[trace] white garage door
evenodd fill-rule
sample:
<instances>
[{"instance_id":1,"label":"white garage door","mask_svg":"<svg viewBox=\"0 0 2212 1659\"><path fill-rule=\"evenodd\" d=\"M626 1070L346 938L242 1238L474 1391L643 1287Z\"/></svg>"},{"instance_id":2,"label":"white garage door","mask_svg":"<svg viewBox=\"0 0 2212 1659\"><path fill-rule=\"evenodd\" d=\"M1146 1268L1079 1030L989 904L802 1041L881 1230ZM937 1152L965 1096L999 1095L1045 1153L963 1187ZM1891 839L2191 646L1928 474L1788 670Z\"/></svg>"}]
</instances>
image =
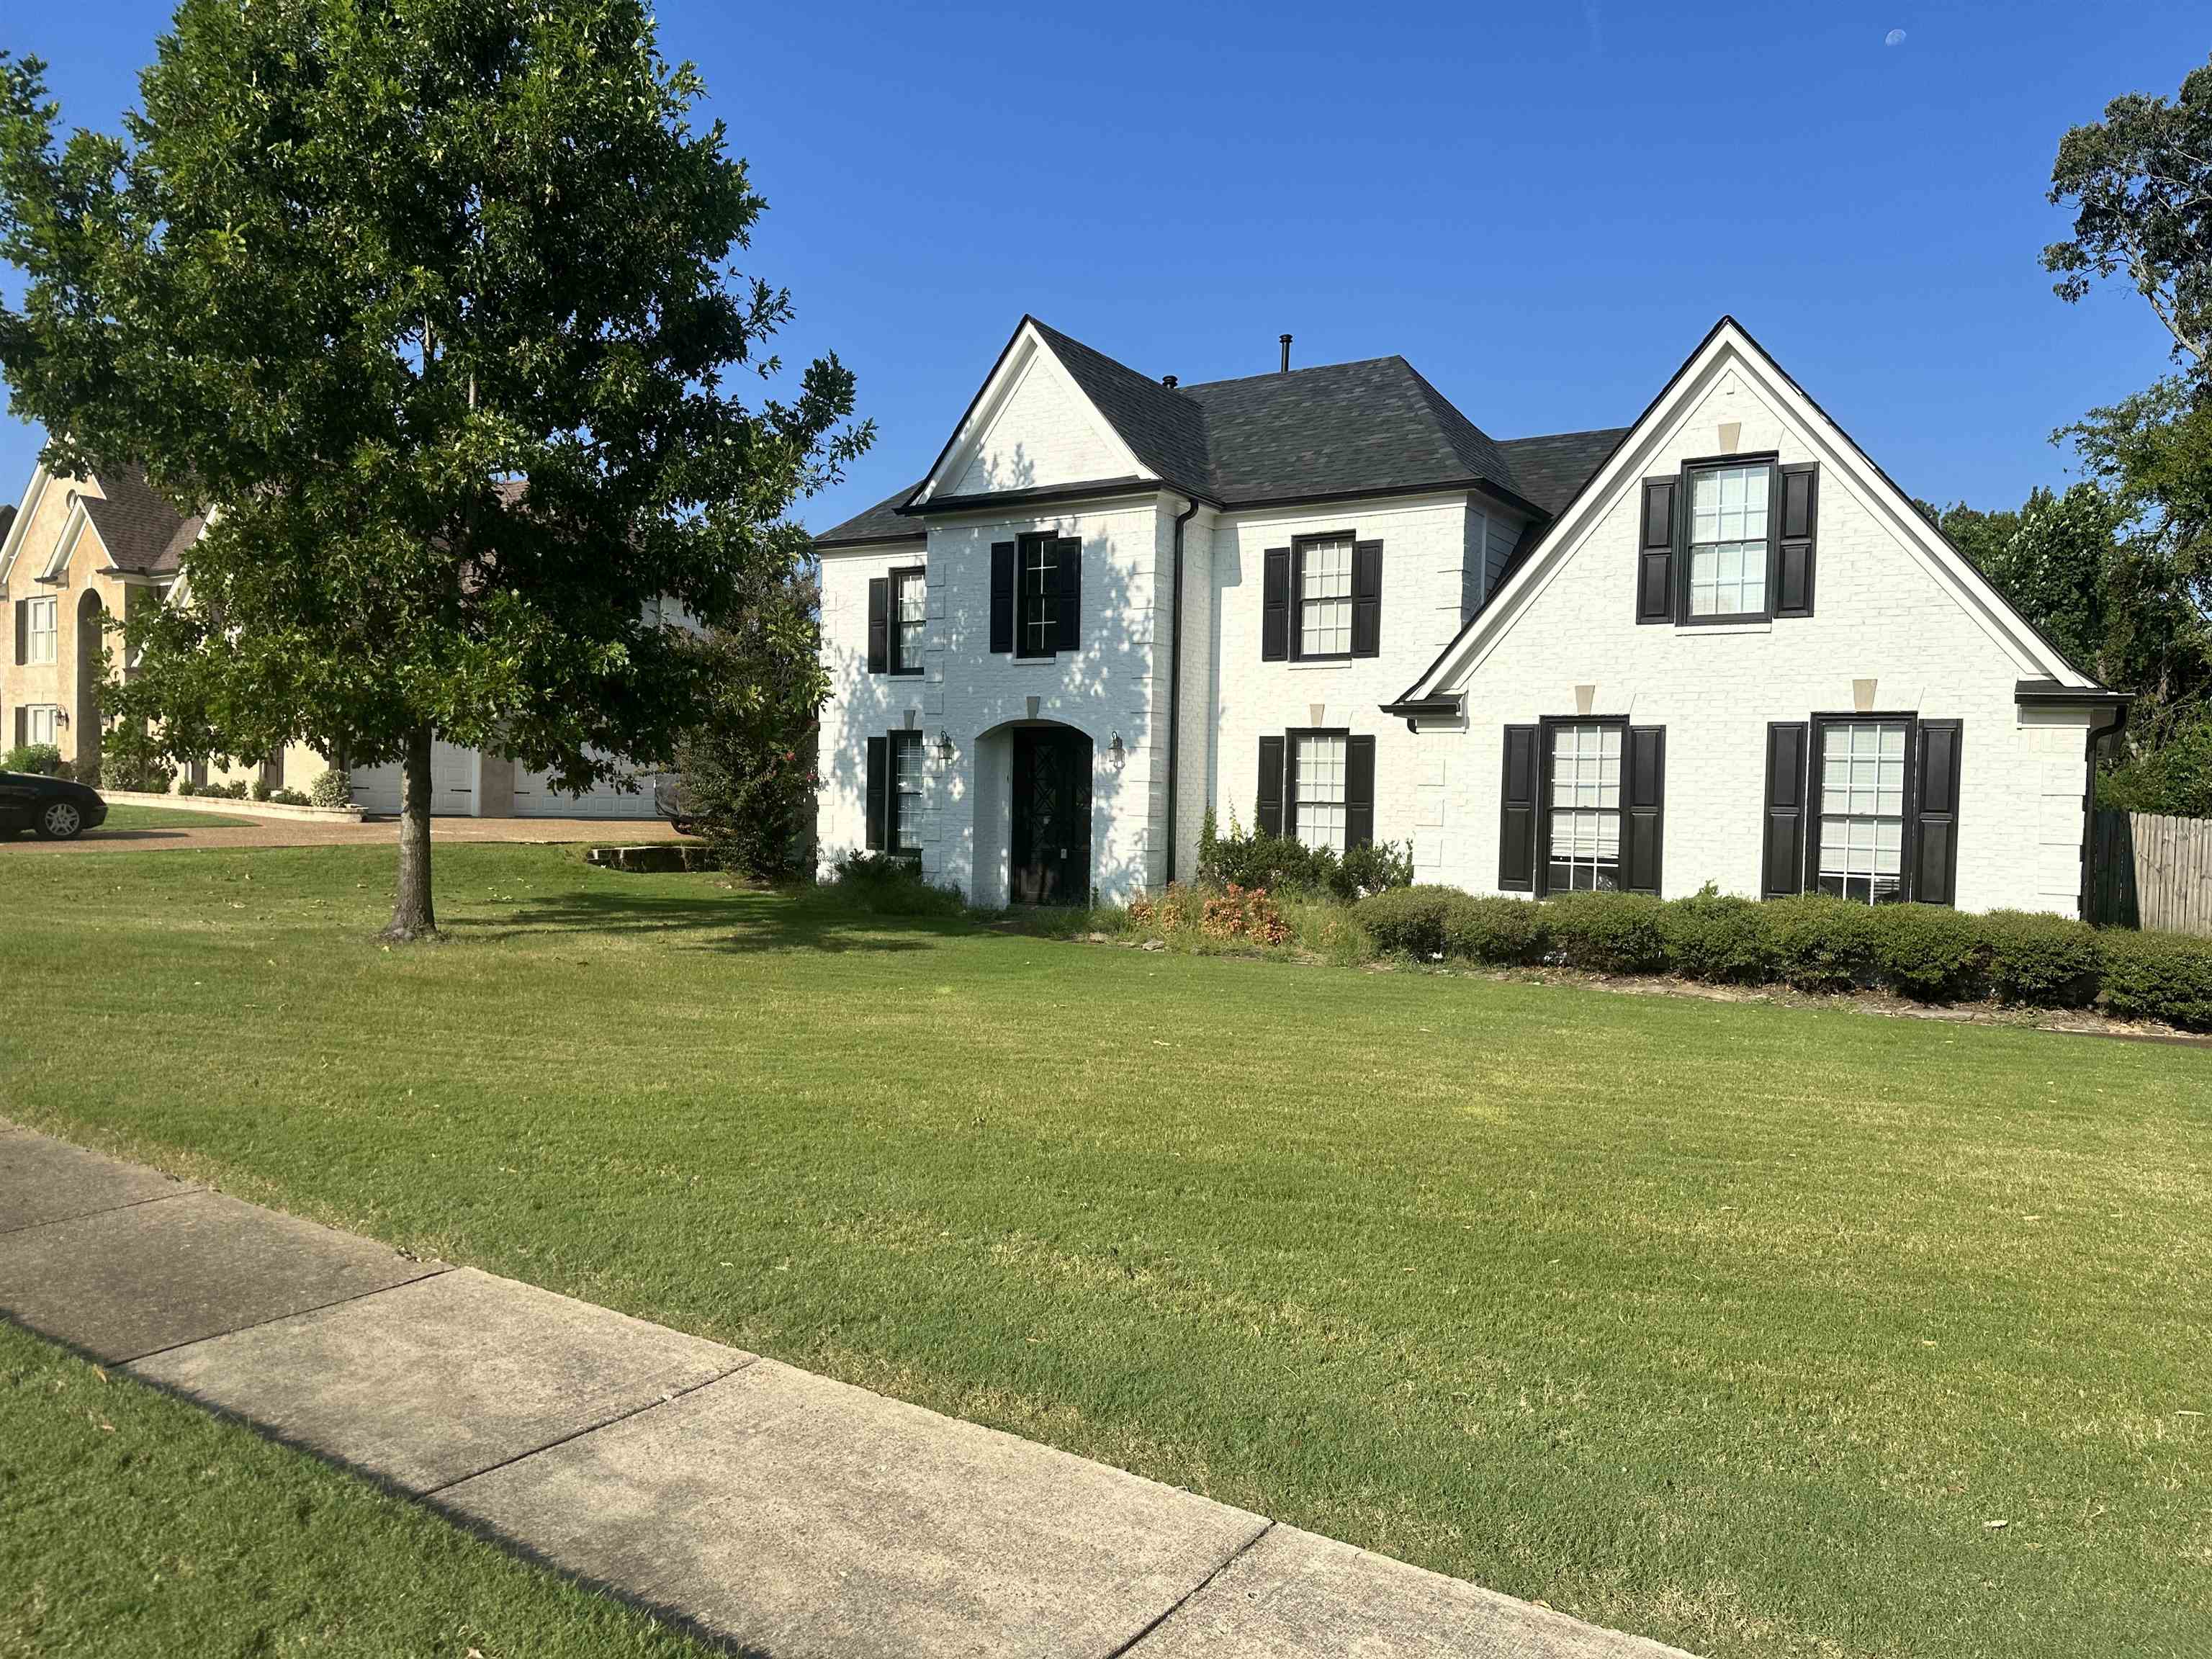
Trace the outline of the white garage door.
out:
<instances>
[{"instance_id":1,"label":"white garage door","mask_svg":"<svg viewBox=\"0 0 2212 1659\"><path fill-rule=\"evenodd\" d=\"M551 787L548 773L529 771L518 765L515 774L513 811L517 817L627 819L655 817L652 775L641 777L638 792L629 793L602 784L576 797Z\"/></svg>"},{"instance_id":2,"label":"white garage door","mask_svg":"<svg viewBox=\"0 0 2212 1659\"><path fill-rule=\"evenodd\" d=\"M472 814L475 807L475 750L434 740L432 753L432 811L434 815L465 816ZM351 773L353 799L369 812L396 815L401 809L403 780L400 765L395 763L356 769Z\"/></svg>"}]
</instances>

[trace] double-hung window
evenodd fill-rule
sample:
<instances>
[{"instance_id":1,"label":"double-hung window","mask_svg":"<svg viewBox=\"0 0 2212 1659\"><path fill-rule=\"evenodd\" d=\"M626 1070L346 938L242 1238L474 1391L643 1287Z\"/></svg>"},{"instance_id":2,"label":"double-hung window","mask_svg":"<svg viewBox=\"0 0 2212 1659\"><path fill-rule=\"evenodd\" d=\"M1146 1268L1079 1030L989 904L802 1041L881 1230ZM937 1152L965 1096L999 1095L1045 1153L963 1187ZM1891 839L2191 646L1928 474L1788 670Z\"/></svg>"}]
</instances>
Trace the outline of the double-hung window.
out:
<instances>
[{"instance_id":1,"label":"double-hung window","mask_svg":"<svg viewBox=\"0 0 2212 1659\"><path fill-rule=\"evenodd\" d=\"M926 571L920 568L894 572L891 577L893 611L890 672L900 674L915 674L923 672L927 599Z\"/></svg>"},{"instance_id":2,"label":"double-hung window","mask_svg":"<svg viewBox=\"0 0 2212 1659\"><path fill-rule=\"evenodd\" d=\"M916 729L890 732L891 800L892 823L890 850L902 854L919 854L922 846L923 734Z\"/></svg>"},{"instance_id":3,"label":"double-hung window","mask_svg":"<svg viewBox=\"0 0 2212 1659\"><path fill-rule=\"evenodd\" d=\"M27 602L27 661L35 664L54 663L57 659L58 623L58 601L54 597L31 598Z\"/></svg>"},{"instance_id":4,"label":"double-hung window","mask_svg":"<svg viewBox=\"0 0 2212 1659\"><path fill-rule=\"evenodd\" d=\"M1907 896L1905 857L1907 817L1906 786L1909 724L1903 720L1827 721L1820 732L1821 766L1816 877L1820 891L1871 903L1902 901Z\"/></svg>"},{"instance_id":5,"label":"double-hung window","mask_svg":"<svg viewBox=\"0 0 2212 1659\"><path fill-rule=\"evenodd\" d=\"M23 708L23 742L38 744L56 744L58 740L58 707L51 705L29 705Z\"/></svg>"},{"instance_id":6,"label":"double-hung window","mask_svg":"<svg viewBox=\"0 0 2212 1659\"><path fill-rule=\"evenodd\" d=\"M1621 886L1623 727L1617 723L1555 723L1550 728L1549 791L1546 803L1547 855L1547 891L1613 890Z\"/></svg>"},{"instance_id":7,"label":"double-hung window","mask_svg":"<svg viewBox=\"0 0 2212 1659\"><path fill-rule=\"evenodd\" d=\"M1340 854L1346 850L1346 733L1315 733L1296 735L1293 831L1296 839L1310 848L1326 848Z\"/></svg>"},{"instance_id":8,"label":"double-hung window","mask_svg":"<svg viewBox=\"0 0 2212 1659\"><path fill-rule=\"evenodd\" d=\"M1019 544L1018 581L1017 656L1045 658L1055 653L1055 614L1060 587L1059 549L1054 538L1042 535L1024 536Z\"/></svg>"},{"instance_id":9,"label":"double-hung window","mask_svg":"<svg viewBox=\"0 0 2212 1659\"><path fill-rule=\"evenodd\" d=\"M1297 656L1302 659L1346 657L1352 654L1353 542L1347 537L1304 542L1297 549Z\"/></svg>"},{"instance_id":10,"label":"double-hung window","mask_svg":"<svg viewBox=\"0 0 2212 1659\"><path fill-rule=\"evenodd\" d=\"M1690 477L1688 613L1692 619L1733 617L1763 617L1768 614L1766 588L1769 556L1770 464L1761 461L1748 465L1711 467L1693 471Z\"/></svg>"}]
</instances>

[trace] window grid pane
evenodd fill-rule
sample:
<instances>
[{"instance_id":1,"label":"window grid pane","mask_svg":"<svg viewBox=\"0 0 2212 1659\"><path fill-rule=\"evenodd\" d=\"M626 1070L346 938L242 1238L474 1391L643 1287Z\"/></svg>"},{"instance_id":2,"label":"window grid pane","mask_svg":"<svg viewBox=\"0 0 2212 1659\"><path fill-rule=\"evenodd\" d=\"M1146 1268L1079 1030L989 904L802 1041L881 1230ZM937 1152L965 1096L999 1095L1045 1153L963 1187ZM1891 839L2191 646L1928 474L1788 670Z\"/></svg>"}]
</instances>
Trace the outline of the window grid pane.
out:
<instances>
[{"instance_id":1,"label":"window grid pane","mask_svg":"<svg viewBox=\"0 0 2212 1659\"><path fill-rule=\"evenodd\" d=\"M1293 823L1295 837L1310 848L1326 847L1340 853L1346 850L1346 738L1341 735L1306 735L1296 738L1296 799Z\"/></svg>"},{"instance_id":2,"label":"window grid pane","mask_svg":"<svg viewBox=\"0 0 2212 1659\"><path fill-rule=\"evenodd\" d=\"M1577 724L1556 726L1553 731L1547 886L1553 890L1610 890L1620 885L1620 782L1623 732L1619 726Z\"/></svg>"},{"instance_id":3,"label":"window grid pane","mask_svg":"<svg viewBox=\"0 0 2212 1659\"><path fill-rule=\"evenodd\" d=\"M33 663L51 663L57 660L58 617L58 600L50 597L32 599L27 605L28 660Z\"/></svg>"},{"instance_id":4,"label":"window grid pane","mask_svg":"<svg viewBox=\"0 0 2212 1659\"><path fill-rule=\"evenodd\" d=\"M1350 650L1352 544L1340 540L1306 544L1301 554L1300 611L1300 656L1310 657L1348 654Z\"/></svg>"},{"instance_id":5,"label":"window grid pane","mask_svg":"<svg viewBox=\"0 0 2212 1659\"><path fill-rule=\"evenodd\" d=\"M1056 590L1055 562L1052 541L1046 538L1029 543L1024 550L1021 585L1023 654L1042 656L1054 654L1053 603Z\"/></svg>"},{"instance_id":6,"label":"window grid pane","mask_svg":"<svg viewBox=\"0 0 2212 1659\"><path fill-rule=\"evenodd\" d=\"M1875 904L1904 896L1903 849L1905 772L1908 735L1905 722L1863 721L1829 725L1824 732L1818 885L1822 891Z\"/></svg>"},{"instance_id":7,"label":"window grid pane","mask_svg":"<svg viewBox=\"0 0 2212 1659\"><path fill-rule=\"evenodd\" d=\"M919 851L921 844L921 822L923 792L921 733L917 732L893 733L890 747L895 805L893 849L901 852Z\"/></svg>"},{"instance_id":8,"label":"window grid pane","mask_svg":"<svg viewBox=\"0 0 2212 1659\"><path fill-rule=\"evenodd\" d=\"M902 672L912 672L921 667L927 613L926 576L917 573L898 578L896 609L898 633L896 667Z\"/></svg>"},{"instance_id":9,"label":"window grid pane","mask_svg":"<svg viewBox=\"0 0 2212 1659\"><path fill-rule=\"evenodd\" d=\"M1690 606L1692 616L1754 614L1765 611L1769 470L1765 465L1717 469L1694 473L1692 481L1690 570Z\"/></svg>"}]
</instances>

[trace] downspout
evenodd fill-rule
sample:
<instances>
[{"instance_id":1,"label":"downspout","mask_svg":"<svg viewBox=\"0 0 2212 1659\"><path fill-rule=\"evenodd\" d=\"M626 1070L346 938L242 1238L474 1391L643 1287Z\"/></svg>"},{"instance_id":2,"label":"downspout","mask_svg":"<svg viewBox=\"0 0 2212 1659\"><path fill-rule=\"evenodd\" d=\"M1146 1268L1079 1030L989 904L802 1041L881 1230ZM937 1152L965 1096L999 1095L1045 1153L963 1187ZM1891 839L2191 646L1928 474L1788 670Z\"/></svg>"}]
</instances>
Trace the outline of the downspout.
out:
<instances>
[{"instance_id":1,"label":"downspout","mask_svg":"<svg viewBox=\"0 0 2212 1659\"><path fill-rule=\"evenodd\" d=\"M1200 505L1194 496L1174 521L1171 577L1174 607L1170 627L1170 663L1167 757L1168 774L1165 794L1167 828L1165 878L1170 884L1176 879L1177 836L1176 796L1179 766L1180 682L1183 616L1184 541L1185 526Z\"/></svg>"},{"instance_id":2,"label":"downspout","mask_svg":"<svg viewBox=\"0 0 2212 1659\"><path fill-rule=\"evenodd\" d=\"M2086 735L2085 748L2087 763L2081 866L2081 889L2077 902L2080 919L2087 923L2094 922L2091 915L2097 771L2100 748L2120 736L2126 724L2130 704L2124 701L2116 705L2115 718L2107 725L2090 726Z\"/></svg>"}]
</instances>

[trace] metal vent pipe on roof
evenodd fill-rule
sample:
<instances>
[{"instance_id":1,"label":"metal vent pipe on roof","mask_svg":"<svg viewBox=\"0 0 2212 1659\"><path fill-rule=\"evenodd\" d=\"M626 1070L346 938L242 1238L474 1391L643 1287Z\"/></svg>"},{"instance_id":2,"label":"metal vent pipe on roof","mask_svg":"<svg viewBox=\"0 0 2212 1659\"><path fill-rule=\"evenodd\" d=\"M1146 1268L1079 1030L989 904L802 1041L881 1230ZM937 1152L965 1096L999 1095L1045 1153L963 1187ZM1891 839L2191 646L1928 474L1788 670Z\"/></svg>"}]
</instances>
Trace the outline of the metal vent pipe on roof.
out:
<instances>
[{"instance_id":1,"label":"metal vent pipe on roof","mask_svg":"<svg viewBox=\"0 0 2212 1659\"><path fill-rule=\"evenodd\" d=\"M1289 332L1279 335L1280 352L1280 371L1286 374L1291 371L1291 349L1292 337Z\"/></svg>"}]
</instances>

